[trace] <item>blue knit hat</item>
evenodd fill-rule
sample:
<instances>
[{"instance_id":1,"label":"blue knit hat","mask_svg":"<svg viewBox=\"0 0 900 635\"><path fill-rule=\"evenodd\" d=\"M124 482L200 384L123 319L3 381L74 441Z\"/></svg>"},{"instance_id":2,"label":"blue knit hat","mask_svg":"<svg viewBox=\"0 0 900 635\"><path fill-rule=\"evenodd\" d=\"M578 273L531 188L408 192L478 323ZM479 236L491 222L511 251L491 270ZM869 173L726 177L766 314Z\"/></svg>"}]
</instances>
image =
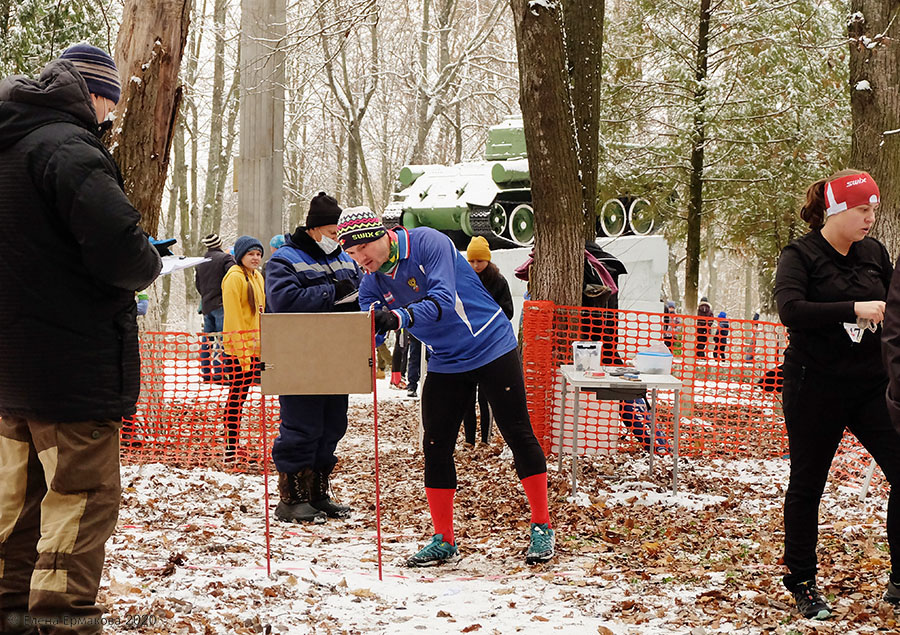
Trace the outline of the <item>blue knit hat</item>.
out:
<instances>
[{"instance_id":1,"label":"blue knit hat","mask_svg":"<svg viewBox=\"0 0 900 635\"><path fill-rule=\"evenodd\" d=\"M240 236L235 242L234 247L234 256L237 263L239 264L244 256L251 250L255 248L259 250L261 254L265 253L262 243L258 239L248 235Z\"/></svg>"},{"instance_id":2,"label":"blue knit hat","mask_svg":"<svg viewBox=\"0 0 900 635\"><path fill-rule=\"evenodd\" d=\"M101 49L85 43L81 43L69 47L61 54L60 58L71 62L76 68L84 79L90 93L107 98L118 104L121 94L121 86L117 68L111 56Z\"/></svg>"}]
</instances>

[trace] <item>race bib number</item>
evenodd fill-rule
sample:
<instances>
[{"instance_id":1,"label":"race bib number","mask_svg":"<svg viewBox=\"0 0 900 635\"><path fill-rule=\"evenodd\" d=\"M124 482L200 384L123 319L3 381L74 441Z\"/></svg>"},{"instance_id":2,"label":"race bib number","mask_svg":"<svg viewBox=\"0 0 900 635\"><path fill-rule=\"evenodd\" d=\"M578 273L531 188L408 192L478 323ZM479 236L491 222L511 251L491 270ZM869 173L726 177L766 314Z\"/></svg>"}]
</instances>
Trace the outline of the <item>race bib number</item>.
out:
<instances>
[{"instance_id":1,"label":"race bib number","mask_svg":"<svg viewBox=\"0 0 900 635\"><path fill-rule=\"evenodd\" d=\"M848 335L853 343L860 343L862 339L865 329L860 327L855 323L843 323L843 326Z\"/></svg>"}]
</instances>

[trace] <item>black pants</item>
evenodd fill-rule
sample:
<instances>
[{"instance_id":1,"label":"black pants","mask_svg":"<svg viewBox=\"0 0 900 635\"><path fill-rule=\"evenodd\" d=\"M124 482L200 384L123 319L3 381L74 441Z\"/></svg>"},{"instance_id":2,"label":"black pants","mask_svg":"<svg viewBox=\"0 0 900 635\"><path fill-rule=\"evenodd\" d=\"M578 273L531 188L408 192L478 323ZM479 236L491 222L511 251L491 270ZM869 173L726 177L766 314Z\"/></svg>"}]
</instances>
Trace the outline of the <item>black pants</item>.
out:
<instances>
[{"instance_id":1,"label":"black pants","mask_svg":"<svg viewBox=\"0 0 900 635\"><path fill-rule=\"evenodd\" d=\"M424 428L425 484L428 488L455 489L457 484L453 455L461 421L474 395L476 385L482 389L494 412L498 428L513 454L515 468L520 479L546 472L545 456L532 429L527 409L524 382L518 352L514 350L479 368L461 373L441 373L430 371L426 374L422 394L423 424Z\"/></svg>"},{"instance_id":2,"label":"black pants","mask_svg":"<svg viewBox=\"0 0 900 635\"><path fill-rule=\"evenodd\" d=\"M231 357L230 363L232 371L230 377L230 385L225 410L226 437L225 442L225 456L229 457L233 455L238 442L241 414L251 386L258 383L259 361L257 357L251 358L250 369L242 369L239 359Z\"/></svg>"},{"instance_id":3,"label":"black pants","mask_svg":"<svg viewBox=\"0 0 900 635\"><path fill-rule=\"evenodd\" d=\"M473 394L469 407L466 412L463 423L465 438L466 442L474 445L477 434L477 426L478 420L476 408L476 401L481 414L481 441L488 444L490 440L491 422L491 414L490 405L485 395L483 390L479 388L476 391L477 395Z\"/></svg>"},{"instance_id":4,"label":"black pants","mask_svg":"<svg viewBox=\"0 0 900 635\"><path fill-rule=\"evenodd\" d=\"M818 509L832 460L847 427L873 456L892 486L887 509L887 530L893 572L900 575L900 509L897 502L898 492L892 488L900 482L900 436L891 423L885 401L886 382L867 385L827 383L820 378L811 377L805 367L784 363L783 403L790 450L790 482L786 493L784 510L785 540L784 561L790 572L783 579L789 590L799 582L815 577L817 569L816 548L818 532Z\"/></svg>"}]
</instances>

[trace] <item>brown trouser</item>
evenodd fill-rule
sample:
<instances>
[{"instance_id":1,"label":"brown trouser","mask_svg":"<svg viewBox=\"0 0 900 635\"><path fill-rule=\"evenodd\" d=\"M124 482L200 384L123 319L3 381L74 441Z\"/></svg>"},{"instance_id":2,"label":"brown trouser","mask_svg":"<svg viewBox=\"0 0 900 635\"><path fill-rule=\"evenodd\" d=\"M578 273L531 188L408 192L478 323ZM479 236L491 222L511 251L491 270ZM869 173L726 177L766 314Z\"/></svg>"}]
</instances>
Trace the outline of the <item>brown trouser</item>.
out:
<instances>
[{"instance_id":1,"label":"brown trouser","mask_svg":"<svg viewBox=\"0 0 900 635\"><path fill-rule=\"evenodd\" d=\"M39 625L41 633L64 634L92 634L101 632L102 606L95 603L104 561L104 545L116 526L121 491L119 468L119 421L92 421L68 423L37 422L16 417L5 417L0 420L0 633L34 633Z\"/></svg>"}]
</instances>

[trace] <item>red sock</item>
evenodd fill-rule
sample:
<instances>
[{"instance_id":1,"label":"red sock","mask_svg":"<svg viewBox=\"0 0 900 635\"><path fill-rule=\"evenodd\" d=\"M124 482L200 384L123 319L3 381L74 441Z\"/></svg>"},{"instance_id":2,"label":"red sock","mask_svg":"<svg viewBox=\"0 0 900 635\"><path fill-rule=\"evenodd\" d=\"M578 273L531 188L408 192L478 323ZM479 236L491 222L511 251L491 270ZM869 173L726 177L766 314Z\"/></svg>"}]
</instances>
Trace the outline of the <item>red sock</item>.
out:
<instances>
[{"instance_id":1,"label":"red sock","mask_svg":"<svg viewBox=\"0 0 900 635\"><path fill-rule=\"evenodd\" d=\"M548 504L547 472L533 475L521 480L527 496L531 510L531 522L541 524L550 524Z\"/></svg>"},{"instance_id":2,"label":"red sock","mask_svg":"<svg viewBox=\"0 0 900 635\"><path fill-rule=\"evenodd\" d=\"M426 494L433 522L435 534L442 534L444 541L455 545L453 529L453 506L455 493L455 489L426 488Z\"/></svg>"},{"instance_id":3,"label":"red sock","mask_svg":"<svg viewBox=\"0 0 900 635\"><path fill-rule=\"evenodd\" d=\"M391 384L392 384L396 386L400 384L401 378L401 372L397 371L391 373Z\"/></svg>"}]
</instances>

